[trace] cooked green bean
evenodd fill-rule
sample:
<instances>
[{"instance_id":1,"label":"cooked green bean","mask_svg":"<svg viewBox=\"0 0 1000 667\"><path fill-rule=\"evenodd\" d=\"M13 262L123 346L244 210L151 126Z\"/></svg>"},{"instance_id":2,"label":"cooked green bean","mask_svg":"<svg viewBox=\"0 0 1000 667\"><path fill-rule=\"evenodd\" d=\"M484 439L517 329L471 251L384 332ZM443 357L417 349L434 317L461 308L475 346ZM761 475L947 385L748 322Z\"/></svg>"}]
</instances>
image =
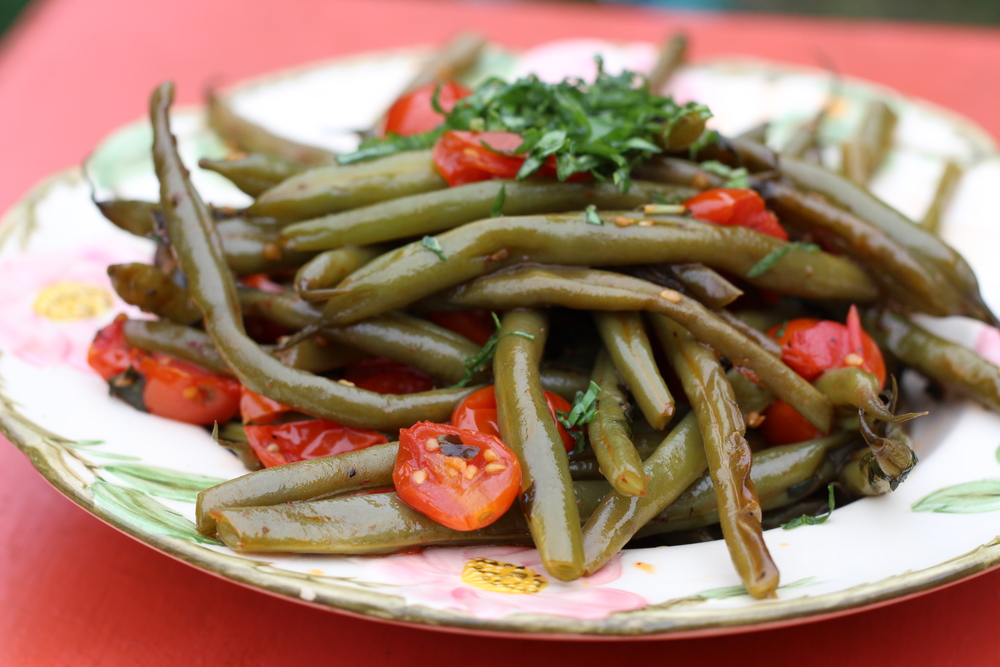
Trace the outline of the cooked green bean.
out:
<instances>
[{"instance_id":1,"label":"cooked green bean","mask_svg":"<svg viewBox=\"0 0 1000 667\"><path fill-rule=\"evenodd\" d=\"M285 159L310 165L330 164L336 157L333 152L319 147L306 145L277 135L261 126L242 117L231 108L230 101L211 92L208 96L208 117L210 127L226 140L249 153L263 153L278 156Z\"/></svg>"},{"instance_id":2,"label":"cooked green bean","mask_svg":"<svg viewBox=\"0 0 1000 667\"><path fill-rule=\"evenodd\" d=\"M860 410L870 417L883 421L898 423L909 420L927 413L914 413L895 415L889 411L879 396L880 391L878 381L874 374L863 369L854 367L845 367L825 371L815 382L815 386L828 397L835 406L848 406Z\"/></svg>"},{"instance_id":3,"label":"cooked green bean","mask_svg":"<svg viewBox=\"0 0 1000 667\"><path fill-rule=\"evenodd\" d=\"M948 160L945 165L931 203L919 224L930 232L936 234L939 228L942 215L952 198L962 176L962 170L955 162Z\"/></svg>"},{"instance_id":4,"label":"cooked green bean","mask_svg":"<svg viewBox=\"0 0 1000 667\"><path fill-rule=\"evenodd\" d=\"M593 449L587 448L580 453L571 453L569 457L569 468L573 481L588 480L606 480ZM633 432L633 444L641 460L645 460L652 454L663 439L665 433L656 431Z\"/></svg>"},{"instance_id":5,"label":"cooked green bean","mask_svg":"<svg viewBox=\"0 0 1000 667\"><path fill-rule=\"evenodd\" d=\"M379 159L342 166L336 165L315 168L292 177L262 194L247 210L248 214L290 220L300 220L396 198L445 188L447 184L436 170L429 151L415 151L400 153Z\"/></svg>"},{"instance_id":6,"label":"cooked green bean","mask_svg":"<svg viewBox=\"0 0 1000 667\"><path fill-rule=\"evenodd\" d=\"M368 354L343 344L332 344L319 336L313 339L307 339L287 348L273 352L273 356L286 366L313 373L323 373L344 367L363 359L370 358Z\"/></svg>"},{"instance_id":7,"label":"cooked green bean","mask_svg":"<svg viewBox=\"0 0 1000 667\"><path fill-rule=\"evenodd\" d=\"M758 421L760 416L774 400L774 394L767 388L749 379L736 368L732 368L725 374L733 389L736 402L749 426L753 426L752 422ZM752 417L756 412L757 418Z\"/></svg>"},{"instance_id":8,"label":"cooked green bean","mask_svg":"<svg viewBox=\"0 0 1000 667\"><path fill-rule=\"evenodd\" d=\"M322 457L269 468L233 479L201 491L196 504L197 528L202 534L211 535L215 533L215 522L211 513L219 509L265 505L274 505L392 485L392 471L399 443L386 443L330 457Z\"/></svg>"},{"instance_id":9,"label":"cooked green bean","mask_svg":"<svg viewBox=\"0 0 1000 667\"><path fill-rule=\"evenodd\" d=\"M721 527L734 564L748 592L755 598L770 597L778 586L779 575L764 542L760 523L762 510L751 475L751 452L744 438L745 427L732 390L714 353L699 344L693 336L677 324L661 316L653 316L667 355L689 398L702 435L709 470L716 492Z\"/></svg>"},{"instance_id":10,"label":"cooked green bean","mask_svg":"<svg viewBox=\"0 0 1000 667\"><path fill-rule=\"evenodd\" d=\"M646 496L647 483L642 461L631 439L631 425L630 404L611 358L605 351L600 351L591 378L601 389L597 397L597 413L588 425L587 432L591 447L604 475L618 493L628 496Z\"/></svg>"},{"instance_id":11,"label":"cooked green bean","mask_svg":"<svg viewBox=\"0 0 1000 667\"><path fill-rule=\"evenodd\" d=\"M693 261L731 272L762 288L805 298L845 299L860 303L872 302L877 296L877 289L865 273L848 260L820 252L812 252L793 246L769 270L759 275L749 276L750 269L768 254L788 245L778 239L741 227L726 227L692 221L686 218L664 218L648 226L587 223L584 215L500 218L471 223L434 237L440 246L443 259L421 242L411 243L376 259L349 276L339 287L343 291L327 302L323 324L346 324L388 310L398 309L437 291L521 261L592 266Z\"/></svg>"},{"instance_id":12,"label":"cooked green bean","mask_svg":"<svg viewBox=\"0 0 1000 667\"><path fill-rule=\"evenodd\" d=\"M543 365L540 371L542 385L544 390L554 393L571 402L578 392L585 392L589 386L589 379L587 375L581 372L565 368L559 368Z\"/></svg>"},{"instance_id":13,"label":"cooked green bean","mask_svg":"<svg viewBox=\"0 0 1000 667\"><path fill-rule=\"evenodd\" d=\"M936 236L923 229L861 187L820 167L790 158L783 158L781 165L781 172L797 186L824 195L843 208L884 232L887 236L945 276L953 288L961 294L962 305L970 316L997 327L1000 323L982 300L975 275L965 259Z\"/></svg>"},{"instance_id":14,"label":"cooked green bean","mask_svg":"<svg viewBox=\"0 0 1000 667\"><path fill-rule=\"evenodd\" d=\"M781 347L773 338L755 328L736 315L725 309L720 309L712 311L715 315L735 329L752 340L764 350L776 356L781 356Z\"/></svg>"},{"instance_id":15,"label":"cooked green bean","mask_svg":"<svg viewBox=\"0 0 1000 667\"><path fill-rule=\"evenodd\" d=\"M889 493L896 487L885 476L879 468L871 451L867 447L856 450L847 462L837 473L837 480L846 491L855 498L877 496Z\"/></svg>"},{"instance_id":16,"label":"cooked green bean","mask_svg":"<svg viewBox=\"0 0 1000 667\"><path fill-rule=\"evenodd\" d=\"M593 311L593 316L603 343L611 358L614 367L621 376L646 419L655 429L660 430L666 427L674 413L674 399L657 368L648 336L640 312ZM600 386L600 381L595 379Z\"/></svg>"},{"instance_id":17,"label":"cooked green bean","mask_svg":"<svg viewBox=\"0 0 1000 667\"><path fill-rule=\"evenodd\" d=\"M660 47L657 58L648 75L648 81L649 89L657 94L661 93L667 86L677 70L685 64L688 44L687 36L683 33L679 32L670 36Z\"/></svg>"},{"instance_id":18,"label":"cooked green bean","mask_svg":"<svg viewBox=\"0 0 1000 667\"><path fill-rule=\"evenodd\" d=\"M866 329L883 349L887 349L901 361L927 377L958 389L993 410L1000 411L1000 368L970 349L932 334L903 315L888 309L880 312L868 312L865 319Z\"/></svg>"},{"instance_id":19,"label":"cooked green bean","mask_svg":"<svg viewBox=\"0 0 1000 667\"><path fill-rule=\"evenodd\" d=\"M143 201L131 200L109 200L100 202L94 202L105 218L121 229L137 236L146 237L152 237L155 226L155 216L160 213L158 204Z\"/></svg>"},{"instance_id":20,"label":"cooked green bean","mask_svg":"<svg viewBox=\"0 0 1000 667\"><path fill-rule=\"evenodd\" d=\"M661 273L666 280L671 280L681 285L681 290L689 294L714 311L725 307L743 295L743 291L738 288L714 270L701 264L667 264L648 267L649 271L638 275L653 282L660 283L653 276Z\"/></svg>"},{"instance_id":21,"label":"cooked green bean","mask_svg":"<svg viewBox=\"0 0 1000 667\"><path fill-rule=\"evenodd\" d=\"M441 81L446 81L457 77L475 66L485 45L483 37L475 33L466 31L455 35L444 48L430 56L407 86L404 92L408 92L429 84Z\"/></svg>"},{"instance_id":22,"label":"cooked green bean","mask_svg":"<svg viewBox=\"0 0 1000 667\"><path fill-rule=\"evenodd\" d=\"M173 323L142 320L129 320L124 323L123 331L126 342L133 346L146 351L161 352L201 366L213 372L228 375L233 374L207 334L199 330Z\"/></svg>"},{"instance_id":23,"label":"cooked green bean","mask_svg":"<svg viewBox=\"0 0 1000 667\"><path fill-rule=\"evenodd\" d=\"M888 104L881 100L872 100L866 104L860 123L852 138L841 145L842 157L842 172L845 177L861 185L866 185L882 162L892 143L892 137L898 118Z\"/></svg>"},{"instance_id":24,"label":"cooked green bean","mask_svg":"<svg viewBox=\"0 0 1000 667\"><path fill-rule=\"evenodd\" d=\"M384 253L386 248L378 246L348 246L321 253L300 267L293 282L296 293L302 298L308 301L323 301L337 292L333 287L351 273L376 257Z\"/></svg>"},{"instance_id":25,"label":"cooked green bean","mask_svg":"<svg viewBox=\"0 0 1000 667\"><path fill-rule=\"evenodd\" d=\"M168 83L154 91L150 106L154 135L154 159L169 236L180 265L188 279L192 297L205 314L205 327L221 355L245 387L303 412L349 426L389 429L409 426L419 420L445 421L455 404L469 393L470 389L447 389L404 395L384 395L348 386L285 366L265 352L244 333L235 284L223 261L221 246L208 210L190 184L169 128L168 111L173 95L173 85Z\"/></svg>"},{"instance_id":26,"label":"cooked green bean","mask_svg":"<svg viewBox=\"0 0 1000 667\"><path fill-rule=\"evenodd\" d=\"M532 535L546 570L560 580L569 581L580 578L583 560L579 512L574 501L566 454L561 438L547 408L538 373L539 364L547 335L547 317L539 311L514 310L504 315L494 362L494 370L499 428L503 442L514 451L522 465L520 504L529 524Z\"/></svg>"},{"instance_id":27,"label":"cooked green bean","mask_svg":"<svg viewBox=\"0 0 1000 667\"><path fill-rule=\"evenodd\" d=\"M579 210L592 203L599 209L628 209L650 202L653 195L689 197L696 193L694 189L637 181L626 194L610 183L589 184L490 180L385 201L289 225L282 232L285 245L291 249L320 250L354 244L363 245L436 233L489 217L501 189L505 194L502 210L505 216L513 216Z\"/></svg>"},{"instance_id":28,"label":"cooked green bean","mask_svg":"<svg viewBox=\"0 0 1000 667\"><path fill-rule=\"evenodd\" d=\"M523 513L515 506L491 525L472 531L461 531L447 528L407 506L393 492L382 493L302 502L273 506L221 509L213 512L220 539L236 551L270 552L287 551L349 555L393 553L407 548L435 545L512 544L531 545L531 537ZM573 484L579 514L588 516L608 488L604 482L579 482Z\"/></svg>"},{"instance_id":29,"label":"cooked green bean","mask_svg":"<svg viewBox=\"0 0 1000 667\"><path fill-rule=\"evenodd\" d=\"M198 163L201 168L216 172L228 179L242 191L254 198L290 177L303 172L308 168L306 164L269 154L259 153L250 153L218 160L202 159Z\"/></svg>"},{"instance_id":30,"label":"cooked green bean","mask_svg":"<svg viewBox=\"0 0 1000 667\"><path fill-rule=\"evenodd\" d=\"M634 177L651 181L684 186L700 189L723 187L725 179L703 169L696 163L678 158L664 157L655 157L637 166L633 172Z\"/></svg>"},{"instance_id":31,"label":"cooked green bean","mask_svg":"<svg viewBox=\"0 0 1000 667\"><path fill-rule=\"evenodd\" d=\"M115 292L128 304L139 307L143 311L182 324L189 324L201 319L202 313L191 300L187 290L176 283L170 276L151 265L139 263L110 265L107 271Z\"/></svg>"},{"instance_id":32,"label":"cooked green bean","mask_svg":"<svg viewBox=\"0 0 1000 667\"><path fill-rule=\"evenodd\" d=\"M514 268L472 281L445 294L453 304L468 308L488 308L503 310L521 305L527 307L557 305L586 310L643 310L668 316L684 325L700 340L710 345L728 358L734 365L751 368L776 395L792 405L822 432L829 432L832 408L828 399L779 359L718 318L696 301L670 290L663 292L658 286L628 276L602 271L561 267L530 267Z\"/></svg>"}]
</instances>

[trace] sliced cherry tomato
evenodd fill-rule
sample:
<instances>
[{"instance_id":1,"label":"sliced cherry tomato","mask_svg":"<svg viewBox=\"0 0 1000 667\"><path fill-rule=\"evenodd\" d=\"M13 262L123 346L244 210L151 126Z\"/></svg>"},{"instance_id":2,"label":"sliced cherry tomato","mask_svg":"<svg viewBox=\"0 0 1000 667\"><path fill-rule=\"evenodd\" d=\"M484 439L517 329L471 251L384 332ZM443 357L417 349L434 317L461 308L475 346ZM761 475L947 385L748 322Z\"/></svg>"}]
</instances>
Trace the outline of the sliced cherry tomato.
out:
<instances>
[{"instance_id":1,"label":"sliced cherry tomato","mask_svg":"<svg viewBox=\"0 0 1000 667\"><path fill-rule=\"evenodd\" d=\"M496 326L488 310L469 310L467 311L441 312L430 313L429 318L438 325L461 335L480 346L485 345L496 330Z\"/></svg>"},{"instance_id":2,"label":"sliced cherry tomato","mask_svg":"<svg viewBox=\"0 0 1000 667\"><path fill-rule=\"evenodd\" d=\"M272 423L282 415L294 410L265 396L256 393L242 386L240 397L240 413L244 424L267 424Z\"/></svg>"},{"instance_id":3,"label":"sliced cherry tomato","mask_svg":"<svg viewBox=\"0 0 1000 667\"><path fill-rule=\"evenodd\" d=\"M451 418L451 425L457 428L477 431L500 438L498 423L495 387L491 385L470 394L454 408ZM556 410L567 413L573 408L570 403L558 395L545 391L546 402L551 416L556 425L560 436L567 451L572 451L576 444L575 438L559 423L556 417Z\"/></svg>"},{"instance_id":4,"label":"sliced cherry tomato","mask_svg":"<svg viewBox=\"0 0 1000 667\"><path fill-rule=\"evenodd\" d=\"M123 327L126 317L120 315L114 322L98 332L88 352L88 363L107 381L132 369L142 378L141 397L137 392L129 399L130 403L153 414L183 422L203 425L228 421L238 414L241 384L234 379L211 372L201 367L162 353L149 353L128 345L124 338Z\"/></svg>"},{"instance_id":5,"label":"sliced cherry tomato","mask_svg":"<svg viewBox=\"0 0 1000 667\"><path fill-rule=\"evenodd\" d=\"M240 282L247 287L261 291L273 293L282 293L287 291L285 287L271 280L267 273L263 273L245 275L240 278Z\"/></svg>"},{"instance_id":6,"label":"sliced cherry tomato","mask_svg":"<svg viewBox=\"0 0 1000 667\"><path fill-rule=\"evenodd\" d=\"M834 321L805 318L793 320L772 329L769 334L777 340L782 348L782 360L808 381L813 381L827 370L852 366L862 368L874 374L878 380L880 387L884 387L886 376L885 363L877 344L862 328L857 308L852 305L847 316L846 325Z\"/></svg>"},{"instance_id":7,"label":"sliced cherry tomato","mask_svg":"<svg viewBox=\"0 0 1000 667\"><path fill-rule=\"evenodd\" d=\"M789 404L779 399L774 401L763 414L764 420L760 427L760 432L770 445L782 445L801 442L824 435L803 416Z\"/></svg>"},{"instance_id":8,"label":"sliced cherry tomato","mask_svg":"<svg viewBox=\"0 0 1000 667\"><path fill-rule=\"evenodd\" d=\"M450 112L458 100L470 95L471 91L452 81L441 83L432 83L417 89L399 98L387 111L380 130L380 136L384 137L390 133L403 136L419 134L433 130L443 122L444 118L433 106L432 102L434 94L440 84L437 103L446 112Z\"/></svg>"},{"instance_id":9,"label":"sliced cherry tomato","mask_svg":"<svg viewBox=\"0 0 1000 667\"><path fill-rule=\"evenodd\" d=\"M382 394L407 394L434 390L434 381L428 374L404 364L384 358L374 358L355 362L346 367L344 373L344 379L352 383L357 387Z\"/></svg>"},{"instance_id":10,"label":"sliced cherry tomato","mask_svg":"<svg viewBox=\"0 0 1000 667\"><path fill-rule=\"evenodd\" d=\"M784 240L788 240L788 234L780 225L774 213L766 209L764 201L756 191L746 189L718 188L704 191L685 201L684 205L696 219L727 226L731 225L747 227L764 234Z\"/></svg>"},{"instance_id":11,"label":"sliced cherry tomato","mask_svg":"<svg viewBox=\"0 0 1000 667\"><path fill-rule=\"evenodd\" d=\"M207 425L217 422L226 422L235 417L239 411L241 385L235 379L213 373L197 365L163 354L157 353L139 359L134 368L146 379L142 395L147 410L152 414L192 424Z\"/></svg>"},{"instance_id":12,"label":"sliced cherry tomato","mask_svg":"<svg viewBox=\"0 0 1000 667\"><path fill-rule=\"evenodd\" d=\"M527 156L513 153L522 143L521 136L512 132L492 132L446 131L433 146L432 155L435 165L450 186L454 186L493 179L514 179ZM557 173L556 159L554 155L548 158L535 175L539 177L555 177ZM567 180L575 182L587 180L591 177L586 173L577 173Z\"/></svg>"},{"instance_id":13,"label":"sliced cherry tomato","mask_svg":"<svg viewBox=\"0 0 1000 667\"><path fill-rule=\"evenodd\" d=\"M412 427L400 431L399 448L393 472L393 481L399 498L412 508L445 526L458 530L469 531L489 525L508 510L520 491L521 473L519 462L513 453L496 437L482 433L429 422L419 422Z\"/></svg>"},{"instance_id":14,"label":"sliced cherry tomato","mask_svg":"<svg viewBox=\"0 0 1000 667\"><path fill-rule=\"evenodd\" d=\"M348 427L325 420L315 419L272 425L253 425L244 427L250 445L263 464L267 467L309 459L341 454L388 442L384 435L364 429Z\"/></svg>"}]
</instances>

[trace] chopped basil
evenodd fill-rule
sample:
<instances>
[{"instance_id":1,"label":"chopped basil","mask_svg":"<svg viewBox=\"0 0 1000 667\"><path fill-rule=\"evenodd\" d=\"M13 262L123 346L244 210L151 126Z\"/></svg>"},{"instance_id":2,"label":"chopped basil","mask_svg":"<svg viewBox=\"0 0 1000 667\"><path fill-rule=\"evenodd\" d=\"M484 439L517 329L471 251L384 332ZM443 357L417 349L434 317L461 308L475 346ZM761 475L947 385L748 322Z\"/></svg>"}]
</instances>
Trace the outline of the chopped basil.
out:
<instances>
[{"instance_id":1,"label":"chopped basil","mask_svg":"<svg viewBox=\"0 0 1000 667\"><path fill-rule=\"evenodd\" d=\"M745 168L733 168L720 162L713 160L701 162L700 166L705 171L719 176L726 179L722 187L728 188L750 189L749 174Z\"/></svg>"},{"instance_id":2,"label":"chopped basil","mask_svg":"<svg viewBox=\"0 0 1000 667\"><path fill-rule=\"evenodd\" d=\"M490 214L490 218L500 217L502 214L502 208L505 201L506 194L505 189L505 185L502 185L498 193L495 201L491 209Z\"/></svg>"},{"instance_id":3,"label":"chopped basil","mask_svg":"<svg viewBox=\"0 0 1000 667\"><path fill-rule=\"evenodd\" d=\"M440 244L437 238L432 236L424 236L420 244L425 248L435 253L441 261L446 261L446 257Z\"/></svg>"},{"instance_id":4,"label":"chopped basil","mask_svg":"<svg viewBox=\"0 0 1000 667\"><path fill-rule=\"evenodd\" d=\"M835 508L834 493L834 484L828 485L828 510L825 514L818 516L803 515L781 526L784 530L790 530L803 525L818 525L824 523L832 514Z\"/></svg>"},{"instance_id":5,"label":"chopped basil","mask_svg":"<svg viewBox=\"0 0 1000 667\"><path fill-rule=\"evenodd\" d=\"M589 204L585 209L585 218L587 223L600 226L604 224L603 220L599 217L596 211L596 206L593 204Z\"/></svg>"},{"instance_id":6,"label":"chopped basil","mask_svg":"<svg viewBox=\"0 0 1000 667\"><path fill-rule=\"evenodd\" d=\"M757 277L764 274L774 266L783 256L793 249L797 249L809 252L816 252L821 249L818 245L810 243L792 242L769 253L754 265L747 273L747 277Z\"/></svg>"},{"instance_id":7,"label":"chopped basil","mask_svg":"<svg viewBox=\"0 0 1000 667\"><path fill-rule=\"evenodd\" d=\"M582 445L586 426L594 417L597 413L597 397L601 390L599 385L592 381L585 392L576 392L571 409L568 413L563 411L556 411L557 420L567 431L575 437L577 451Z\"/></svg>"},{"instance_id":8,"label":"chopped basil","mask_svg":"<svg viewBox=\"0 0 1000 667\"><path fill-rule=\"evenodd\" d=\"M483 346L478 354L465 360L464 364L466 373L464 378L452 386L457 387L463 387L467 385L476 373L493 360L499 340L507 336L518 336L533 340L534 336L526 332L514 331L500 336L501 323L496 313L491 313L496 329Z\"/></svg>"}]
</instances>

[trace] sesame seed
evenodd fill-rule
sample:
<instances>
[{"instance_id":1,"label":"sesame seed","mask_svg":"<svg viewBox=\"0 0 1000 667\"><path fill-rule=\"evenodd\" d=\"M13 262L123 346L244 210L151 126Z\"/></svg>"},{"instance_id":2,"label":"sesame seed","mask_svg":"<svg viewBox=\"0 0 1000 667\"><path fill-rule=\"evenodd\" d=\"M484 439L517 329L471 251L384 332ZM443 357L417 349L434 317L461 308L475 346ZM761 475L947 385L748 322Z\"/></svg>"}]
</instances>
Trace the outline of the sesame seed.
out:
<instances>
[{"instance_id":1,"label":"sesame seed","mask_svg":"<svg viewBox=\"0 0 1000 667\"><path fill-rule=\"evenodd\" d=\"M643 212L646 214L671 214L678 215L686 212L686 207L681 204L648 204L643 207Z\"/></svg>"},{"instance_id":2,"label":"sesame seed","mask_svg":"<svg viewBox=\"0 0 1000 667\"><path fill-rule=\"evenodd\" d=\"M184 399L191 401L197 400L201 398L201 392L199 388L194 386L189 386L183 390L182 394Z\"/></svg>"},{"instance_id":3,"label":"sesame seed","mask_svg":"<svg viewBox=\"0 0 1000 667\"><path fill-rule=\"evenodd\" d=\"M655 223L651 220L641 220L637 223L639 227L652 227Z\"/></svg>"},{"instance_id":4,"label":"sesame seed","mask_svg":"<svg viewBox=\"0 0 1000 667\"><path fill-rule=\"evenodd\" d=\"M624 216L616 216L613 220L615 225L622 227L627 227L632 225L636 222L634 219Z\"/></svg>"},{"instance_id":5,"label":"sesame seed","mask_svg":"<svg viewBox=\"0 0 1000 667\"><path fill-rule=\"evenodd\" d=\"M672 303L678 303L682 300L682 296L680 292L667 288L669 289L665 289L659 293L660 298L661 298Z\"/></svg>"},{"instance_id":6,"label":"sesame seed","mask_svg":"<svg viewBox=\"0 0 1000 667\"><path fill-rule=\"evenodd\" d=\"M425 482L428 478L428 474L426 470L422 469L419 469L414 471L411 475L411 480L414 484L419 485Z\"/></svg>"},{"instance_id":7,"label":"sesame seed","mask_svg":"<svg viewBox=\"0 0 1000 667\"><path fill-rule=\"evenodd\" d=\"M425 450L429 452L434 452L440 450L440 445L437 438L432 437L426 439L424 445Z\"/></svg>"},{"instance_id":8,"label":"sesame seed","mask_svg":"<svg viewBox=\"0 0 1000 667\"><path fill-rule=\"evenodd\" d=\"M264 244L261 253L262 257L266 260L271 261L278 261L282 259L283 253L281 248L278 244L271 242Z\"/></svg>"},{"instance_id":9,"label":"sesame seed","mask_svg":"<svg viewBox=\"0 0 1000 667\"><path fill-rule=\"evenodd\" d=\"M858 367L863 365L864 361L863 357L855 353L850 353L844 357L844 363L849 366Z\"/></svg>"},{"instance_id":10,"label":"sesame seed","mask_svg":"<svg viewBox=\"0 0 1000 667\"><path fill-rule=\"evenodd\" d=\"M760 426L765 420L764 416L757 412L749 412L746 417L746 425L751 428L756 428Z\"/></svg>"},{"instance_id":11,"label":"sesame seed","mask_svg":"<svg viewBox=\"0 0 1000 667\"><path fill-rule=\"evenodd\" d=\"M337 382L342 385L350 387L355 387L356 385L352 382L348 380L344 379L339 379Z\"/></svg>"},{"instance_id":12,"label":"sesame seed","mask_svg":"<svg viewBox=\"0 0 1000 667\"><path fill-rule=\"evenodd\" d=\"M272 443L267 445L266 449L271 452L275 452L276 453L280 451L280 447L275 443Z\"/></svg>"},{"instance_id":13,"label":"sesame seed","mask_svg":"<svg viewBox=\"0 0 1000 667\"><path fill-rule=\"evenodd\" d=\"M499 472L506 469L507 466L501 463L497 463L493 462L495 463L490 463L485 466L484 470L486 473L490 473Z\"/></svg>"},{"instance_id":14,"label":"sesame seed","mask_svg":"<svg viewBox=\"0 0 1000 667\"><path fill-rule=\"evenodd\" d=\"M508 250L504 248L498 250L489 256L490 261L501 261L505 260L509 258L510 254Z\"/></svg>"}]
</instances>

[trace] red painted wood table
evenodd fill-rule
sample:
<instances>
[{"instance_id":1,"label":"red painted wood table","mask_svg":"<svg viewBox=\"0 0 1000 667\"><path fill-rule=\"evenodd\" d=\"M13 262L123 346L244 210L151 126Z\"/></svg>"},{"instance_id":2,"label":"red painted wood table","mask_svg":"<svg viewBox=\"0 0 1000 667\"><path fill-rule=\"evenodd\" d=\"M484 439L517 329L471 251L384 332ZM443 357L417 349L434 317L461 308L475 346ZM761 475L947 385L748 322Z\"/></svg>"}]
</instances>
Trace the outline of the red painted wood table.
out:
<instances>
[{"instance_id":1,"label":"red painted wood table","mask_svg":"<svg viewBox=\"0 0 1000 667\"><path fill-rule=\"evenodd\" d=\"M999 30L758 16L660 13L648 10L563 4L475 3L384 0L258 0L173 0L168 3L138 3L125 0L39 0L0 46L0 210L5 210L46 174L79 162L105 134L144 113L144 99L154 83L170 77L178 82L181 103L196 102L207 81L232 81L287 66L353 52L442 41L460 29L473 28L510 47L526 47L557 38L592 36L620 40L657 40L670 29L683 26L692 36L694 58L737 53L810 65L832 58L840 72L879 82L959 111L1000 137ZM328 663L342 665L476 664L482 667L529 662L537 664L779 664L1000 665L996 620L1000 614L1000 570L922 596L822 622L721 637L655 642L538 641L453 635L353 618L304 607L223 581L155 552L94 519L51 488L14 447L0 443L0 665L215 665Z\"/></svg>"}]
</instances>

